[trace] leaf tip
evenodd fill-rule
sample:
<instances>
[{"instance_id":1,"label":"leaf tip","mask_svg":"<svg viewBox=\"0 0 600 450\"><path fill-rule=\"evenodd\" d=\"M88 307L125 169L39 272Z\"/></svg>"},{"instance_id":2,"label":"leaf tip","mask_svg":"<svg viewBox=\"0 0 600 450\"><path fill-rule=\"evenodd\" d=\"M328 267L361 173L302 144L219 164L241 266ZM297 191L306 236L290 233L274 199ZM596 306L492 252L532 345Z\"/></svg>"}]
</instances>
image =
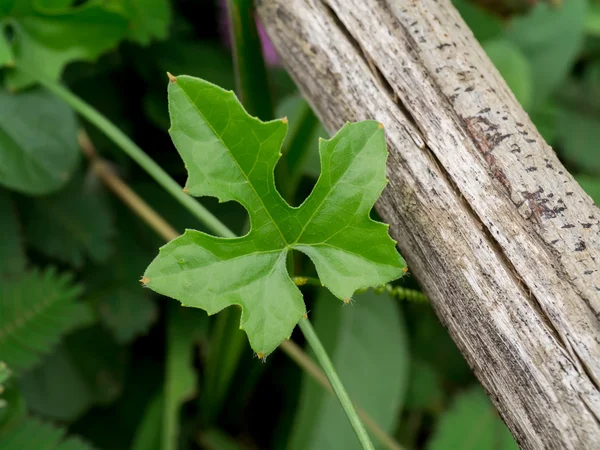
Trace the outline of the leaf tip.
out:
<instances>
[{"instance_id":1,"label":"leaf tip","mask_svg":"<svg viewBox=\"0 0 600 450\"><path fill-rule=\"evenodd\" d=\"M152 280L148 277L144 276L140 279L140 283L145 286L149 285L147 284Z\"/></svg>"},{"instance_id":2,"label":"leaf tip","mask_svg":"<svg viewBox=\"0 0 600 450\"><path fill-rule=\"evenodd\" d=\"M346 305L350 304L352 301L352 299L350 298L345 298L344 300L343 298L343 303Z\"/></svg>"},{"instance_id":3,"label":"leaf tip","mask_svg":"<svg viewBox=\"0 0 600 450\"><path fill-rule=\"evenodd\" d=\"M284 124L287 124L288 123L288 119L287 116L283 116L285 117L281 118L281 122Z\"/></svg>"},{"instance_id":4,"label":"leaf tip","mask_svg":"<svg viewBox=\"0 0 600 450\"><path fill-rule=\"evenodd\" d=\"M178 82L177 81L177 78L170 73L171 72L166 72L167 76L168 76L169 82L174 83Z\"/></svg>"},{"instance_id":5,"label":"leaf tip","mask_svg":"<svg viewBox=\"0 0 600 450\"><path fill-rule=\"evenodd\" d=\"M262 360L263 363L266 362L266 355L262 352L257 352L256 355L258 359Z\"/></svg>"}]
</instances>

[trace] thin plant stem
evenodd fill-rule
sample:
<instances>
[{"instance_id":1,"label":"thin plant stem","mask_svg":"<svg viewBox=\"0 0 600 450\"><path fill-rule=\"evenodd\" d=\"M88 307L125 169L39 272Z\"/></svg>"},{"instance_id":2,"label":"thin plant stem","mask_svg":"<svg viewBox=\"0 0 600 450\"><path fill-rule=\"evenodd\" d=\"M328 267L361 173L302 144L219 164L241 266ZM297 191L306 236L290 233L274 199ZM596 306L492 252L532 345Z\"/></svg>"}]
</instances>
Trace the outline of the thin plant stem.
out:
<instances>
[{"instance_id":1,"label":"thin plant stem","mask_svg":"<svg viewBox=\"0 0 600 450\"><path fill-rule=\"evenodd\" d=\"M374 450L374 447L357 413L355 408L340 379L327 353L310 322L307 318L300 320L299 326L307 341L311 347L316 357L324 371L331 385L333 390L339 401L360 443L364 450Z\"/></svg>"},{"instance_id":2,"label":"thin plant stem","mask_svg":"<svg viewBox=\"0 0 600 450\"><path fill-rule=\"evenodd\" d=\"M90 105L59 84L44 77L30 73L37 81L68 104L76 111L97 127L119 147L146 171L160 185L193 214L211 231L223 237L232 238L236 236L232 231L219 220L208 210L192 197L188 196L176 182L155 162L138 146L127 136L103 115Z\"/></svg>"},{"instance_id":3,"label":"thin plant stem","mask_svg":"<svg viewBox=\"0 0 600 450\"><path fill-rule=\"evenodd\" d=\"M80 138L80 144L84 152L90 159L94 173L100 178L110 190L128 206L151 228L160 236L168 242L180 234L169 224L146 202L127 185L115 172L111 171L107 163L98 156L90 140L83 134ZM296 344L292 340L282 341L279 348L307 374L326 390L334 392L323 370ZM359 406L355 406L359 415L367 427L382 445L389 450L403 450L401 446L390 436L363 410ZM295 277L296 280L304 277Z\"/></svg>"}]
</instances>

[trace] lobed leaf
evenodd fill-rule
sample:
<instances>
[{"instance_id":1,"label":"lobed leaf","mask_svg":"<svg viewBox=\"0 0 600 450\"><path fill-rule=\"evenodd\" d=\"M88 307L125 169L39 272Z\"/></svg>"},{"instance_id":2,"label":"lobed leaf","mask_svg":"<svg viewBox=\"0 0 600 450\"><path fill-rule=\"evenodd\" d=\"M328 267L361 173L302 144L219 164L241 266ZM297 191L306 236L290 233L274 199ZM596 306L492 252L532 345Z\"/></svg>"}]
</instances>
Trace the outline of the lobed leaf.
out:
<instances>
[{"instance_id":1,"label":"lobed leaf","mask_svg":"<svg viewBox=\"0 0 600 450\"><path fill-rule=\"evenodd\" d=\"M72 283L72 277L68 274L58 274L53 268L44 272L33 270L16 280L0 283L0 354L5 362L15 371L23 371L37 364L43 355L49 353L64 334L91 321L90 313L87 307L75 301L82 289Z\"/></svg>"},{"instance_id":2,"label":"lobed leaf","mask_svg":"<svg viewBox=\"0 0 600 450\"><path fill-rule=\"evenodd\" d=\"M237 201L249 212L251 231L245 237L230 239L218 238L193 230L165 245L146 271L143 281L153 290L181 301L184 305L198 307L212 314L234 304L242 307L241 326L248 335L252 348L259 354L268 354L287 338L306 311L301 294L288 275L286 261L288 251L299 250L311 258L323 284L340 299L348 299L358 289L385 283L401 275L404 263L387 232L387 225L370 220L369 213L386 184L385 167L387 154L383 127L375 121L347 124L330 140L320 142L321 175L309 197L297 208L290 207L277 192L274 181L274 170L287 129L287 120L263 122L248 115L233 94L205 81L182 75L169 85L169 105L172 124L170 134L188 170L186 189L193 196L215 196L221 201Z\"/></svg>"}]
</instances>

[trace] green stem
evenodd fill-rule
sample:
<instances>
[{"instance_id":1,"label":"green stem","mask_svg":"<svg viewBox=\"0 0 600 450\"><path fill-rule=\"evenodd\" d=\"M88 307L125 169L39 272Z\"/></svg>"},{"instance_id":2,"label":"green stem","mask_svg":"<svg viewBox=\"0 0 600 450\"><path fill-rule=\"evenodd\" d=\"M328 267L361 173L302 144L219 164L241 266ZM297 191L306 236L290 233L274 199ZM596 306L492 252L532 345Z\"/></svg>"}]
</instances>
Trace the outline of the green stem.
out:
<instances>
[{"instance_id":1,"label":"green stem","mask_svg":"<svg viewBox=\"0 0 600 450\"><path fill-rule=\"evenodd\" d=\"M183 192L181 186L177 183L155 162L127 136L104 116L90 105L56 82L43 78L35 74L30 73L38 82L63 100L90 122L96 126L137 163L177 200L193 214L210 230L218 235L229 238L237 237L234 233L196 200Z\"/></svg>"},{"instance_id":2,"label":"green stem","mask_svg":"<svg viewBox=\"0 0 600 450\"><path fill-rule=\"evenodd\" d=\"M363 449L368 450L374 450L374 447L359 417L355 408L322 344L308 319L300 319L299 326L325 373L346 415L349 420L358 439Z\"/></svg>"},{"instance_id":3,"label":"green stem","mask_svg":"<svg viewBox=\"0 0 600 450\"><path fill-rule=\"evenodd\" d=\"M271 120L274 116L266 67L263 59L260 39L256 25L252 0L227 0L227 7L230 25L234 59L237 95L247 111L263 120Z\"/></svg>"}]
</instances>

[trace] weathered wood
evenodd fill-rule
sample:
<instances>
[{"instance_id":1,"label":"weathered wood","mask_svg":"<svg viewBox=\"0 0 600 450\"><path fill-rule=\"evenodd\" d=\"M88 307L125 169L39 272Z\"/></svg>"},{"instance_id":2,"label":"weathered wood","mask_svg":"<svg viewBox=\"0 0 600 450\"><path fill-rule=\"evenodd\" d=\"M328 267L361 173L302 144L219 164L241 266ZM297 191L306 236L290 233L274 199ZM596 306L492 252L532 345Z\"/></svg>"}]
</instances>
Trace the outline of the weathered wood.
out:
<instances>
[{"instance_id":1,"label":"weathered wood","mask_svg":"<svg viewBox=\"0 0 600 450\"><path fill-rule=\"evenodd\" d=\"M435 309L497 407L522 448L584 449L600 448L600 211L565 169L532 124L449 0L257 0L258 13L289 71L329 131L337 130L346 121L376 119L386 126L389 152L388 171L389 185L377 205L410 268L434 303Z\"/></svg>"}]
</instances>

